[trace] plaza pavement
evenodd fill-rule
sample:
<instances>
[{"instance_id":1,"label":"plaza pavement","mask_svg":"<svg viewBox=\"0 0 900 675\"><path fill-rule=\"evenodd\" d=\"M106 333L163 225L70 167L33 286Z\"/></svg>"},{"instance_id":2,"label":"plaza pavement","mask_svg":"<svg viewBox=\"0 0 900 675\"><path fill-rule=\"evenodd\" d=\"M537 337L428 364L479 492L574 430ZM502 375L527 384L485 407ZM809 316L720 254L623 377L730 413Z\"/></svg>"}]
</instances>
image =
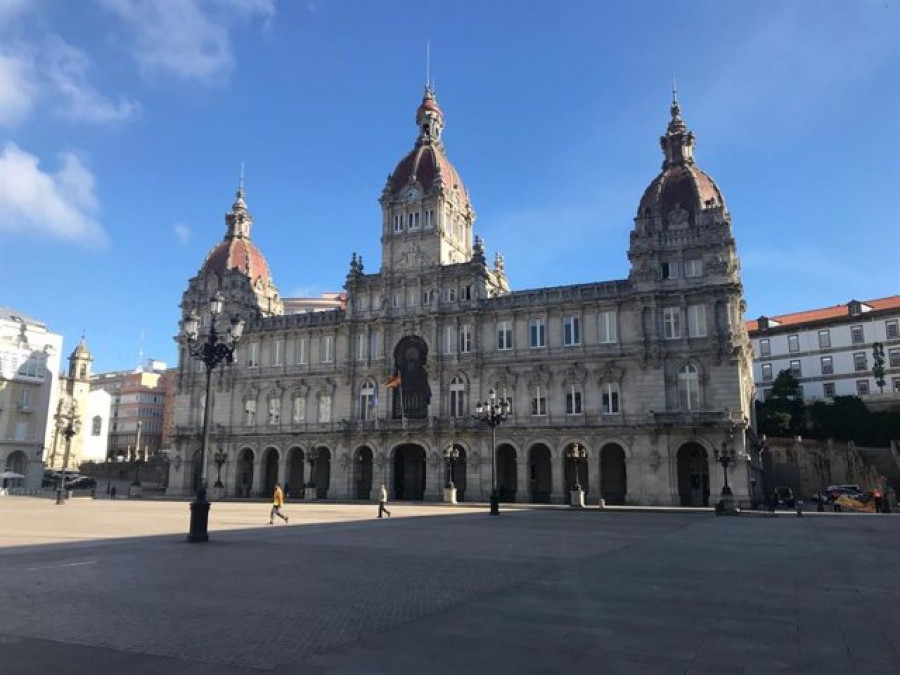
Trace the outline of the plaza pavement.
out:
<instances>
[{"instance_id":1,"label":"plaza pavement","mask_svg":"<svg viewBox=\"0 0 900 675\"><path fill-rule=\"evenodd\" d=\"M0 498L0 675L93 675L109 673L185 675L247 675L268 672L308 674L553 674L557 673L724 674L728 673L893 674L900 668L900 516L821 514L799 517L716 517L708 513L618 512L556 508L504 508L501 517L489 517L485 508L392 504L393 518L374 519L375 504L288 503L289 525L269 526L265 502L213 504L208 544L186 544L187 502L74 499L62 507L45 498Z\"/></svg>"}]
</instances>

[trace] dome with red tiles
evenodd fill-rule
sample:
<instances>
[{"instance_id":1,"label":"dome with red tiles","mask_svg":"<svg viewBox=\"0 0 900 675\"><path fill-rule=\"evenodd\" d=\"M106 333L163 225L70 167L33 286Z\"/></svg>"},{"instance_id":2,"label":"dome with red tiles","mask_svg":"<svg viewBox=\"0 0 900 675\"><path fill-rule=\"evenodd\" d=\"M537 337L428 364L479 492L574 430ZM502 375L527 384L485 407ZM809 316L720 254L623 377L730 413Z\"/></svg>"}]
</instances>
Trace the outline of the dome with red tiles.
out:
<instances>
[{"instance_id":1,"label":"dome with red tiles","mask_svg":"<svg viewBox=\"0 0 900 675\"><path fill-rule=\"evenodd\" d=\"M260 279L266 284L271 284L271 274L266 260L261 252L250 240L250 227L252 223L252 217L246 208L242 185L238 191L231 212L226 215L226 221L228 228L225 238L214 247L207 256L201 269L201 275L214 274L221 276L232 270L246 275L255 286Z\"/></svg>"}]
</instances>

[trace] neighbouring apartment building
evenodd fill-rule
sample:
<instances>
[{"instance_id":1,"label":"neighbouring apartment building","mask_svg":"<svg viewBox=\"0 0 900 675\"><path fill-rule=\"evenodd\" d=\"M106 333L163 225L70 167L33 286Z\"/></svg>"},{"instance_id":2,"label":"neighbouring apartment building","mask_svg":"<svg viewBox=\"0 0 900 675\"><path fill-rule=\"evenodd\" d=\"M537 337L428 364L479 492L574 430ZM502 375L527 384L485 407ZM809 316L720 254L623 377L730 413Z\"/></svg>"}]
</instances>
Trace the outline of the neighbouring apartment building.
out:
<instances>
[{"instance_id":1,"label":"neighbouring apartment building","mask_svg":"<svg viewBox=\"0 0 900 675\"><path fill-rule=\"evenodd\" d=\"M747 500L754 457L748 426L753 398L752 353L743 317L744 300L731 217L719 187L693 160L695 136L687 127L676 99L661 144L664 163L636 203L627 254L631 264L629 278L522 290L510 289L504 259L498 252L489 263L484 242L474 233L475 211L461 177L445 153L442 135L445 117L428 87L416 112L417 140L390 174L380 196L381 214L367 234L382 241L381 269L371 273L353 252L340 305L323 311L292 313L298 302L280 296L263 253L250 241L251 219L242 183L226 220L225 238L213 247L181 299L182 316L199 315L201 342L210 332L210 298L220 292L225 302L220 335L235 314L248 322L233 364L215 369L211 385L210 453L220 452L222 481L229 496L269 494L276 480L318 498L370 499L384 482L394 499L439 500L446 480L445 450L459 451L452 471L459 499L487 501L495 477L503 501L564 502L576 481L594 502L601 497L612 503L706 505L720 493L724 475L714 460L719 452L734 453L730 482L738 499ZM180 341L173 452L168 494L190 494L202 478L211 484L218 474L210 455L200 473L206 367ZM475 402L487 400L490 390L510 405L510 419L496 430L496 446L489 429L472 418ZM584 459L571 458L575 445L588 451Z\"/></svg>"},{"instance_id":2,"label":"neighbouring apartment building","mask_svg":"<svg viewBox=\"0 0 900 675\"><path fill-rule=\"evenodd\" d=\"M852 300L845 304L770 317L766 316L746 323L753 344L754 356L754 376L759 400L766 399L777 373L789 369L801 384L804 399L809 401L845 395L868 396L881 393L872 369L874 365L873 350L876 344L882 345L885 364L885 393L900 394L900 295L864 301Z\"/></svg>"},{"instance_id":3,"label":"neighbouring apartment building","mask_svg":"<svg viewBox=\"0 0 900 675\"><path fill-rule=\"evenodd\" d=\"M91 379L92 389L102 389L111 395L111 404L107 451L107 458L112 459L119 457L131 459L137 454L145 458L161 449L165 423L166 381L163 377L166 370L166 363L149 359L146 365L132 371L117 371L98 374Z\"/></svg>"}]
</instances>

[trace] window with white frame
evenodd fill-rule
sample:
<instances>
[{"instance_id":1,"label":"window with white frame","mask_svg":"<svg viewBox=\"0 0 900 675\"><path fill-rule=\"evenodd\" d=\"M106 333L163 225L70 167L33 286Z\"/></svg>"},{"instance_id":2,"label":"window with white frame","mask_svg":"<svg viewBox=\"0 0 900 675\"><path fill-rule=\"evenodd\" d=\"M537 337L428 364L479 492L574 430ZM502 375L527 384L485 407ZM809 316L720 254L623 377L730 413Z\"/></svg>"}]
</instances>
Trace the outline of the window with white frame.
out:
<instances>
[{"instance_id":1,"label":"window with white frame","mask_svg":"<svg viewBox=\"0 0 900 675\"><path fill-rule=\"evenodd\" d=\"M857 395L861 396L866 395L870 393L869 384L869 380L857 380L856 385Z\"/></svg>"},{"instance_id":2,"label":"window with white frame","mask_svg":"<svg viewBox=\"0 0 900 675\"><path fill-rule=\"evenodd\" d=\"M269 365L273 367L282 366L282 358L283 342L280 338L272 341L270 348L270 361Z\"/></svg>"},{"instance_id":3,"label":"window with white frame","mask_svg":"<svg viewBox=\"0 0 900 675\"><path fill-rule=\"evenodd\" d=\"M771 355L771 346L770 341L767 337L766 339L760 339L759 344L759 352L760 356L767 356Z\"/></svg>"},{"instance_id":4,"label":"window with white frame","mask_svg":"<svg viewBox=\"0 0 900 675\"><path fill-rule=\"evenodd\" d=\"M794 377L798 378L802 376L801 361L799 360L791 360L789 363L789 368L791 373Z\"/></svg>"},{"instance_id":5,"label":"window with white frame","mask_svg":"<svg viewBox=\"0 0 900 675\"><path fill-rule=\"evenodd\" d=\"M761 365L762 381L772 381L773 377L772 363L765 363Z\"/></svg>"},{"instance_id":6,"label":"window with white frame","mask_svg":"<svg viewBox=\"0 0 900 675\"><path fill-rule=\"evenodd\" d=\"M451 287L445 289L445 300L448 302L455 302L457 297L456 288Z\"/></svg>"},{"instance_id":7,"label":"window with white frame","mask_svg":"<svg viewBox=\"0 0 900 675\"><path fill-rule=\"evenodd\" d=\"M369 340L369 358L376 361L379 357L379 335L376 330L372 330L369 334L368 338Z\"/></svg>"},{"instance_id":8,"label":"window with white frame","mask_svg":"<svg viewBox=\"0 0 900 675\"><path fill-rule=\"evenodd\" d=\"M465 384L463 380L460 376L456 376L451 381L449 389L449 415L453 418L461 418L467 416L467 411L465 405Z\"/></svg>"},{"instance_id":9,"label":"window with white frame","mask_svg":"<svg viewBox=\"0 0 900 675\"><path fill-rule=\"evenodd\" d=\"M497 350L512 350L512 326L510 321L499 321L497 324Z\"/></svg>"},{"instance_id":10,"label":"window with white frame","mask_svg":"<svg viewBox=\"0 0 900 675\"><path fill-rule=\"evenodd\" d=\"M377 404L375 384L371 381L365 381L360 389L359 402L359 419L364 420L369 420L374 417L375 407Z\"/></svg>"},{"instance_id":11,"label":"window with white frame","mask_svg":"<svg viewBox=\"0 0 900 675\"><path fill-rule=\"evenodd\" d=\"M823 393L824 397L831 398L835 397L835 382L824 382L823 385Z\"/></svg>"},{"instance_id":12,"label":"window with white frame","mask_svg":"<svg viewBox=\"0 0 900 675\"><path fill-rule=\"evenodd\" d=\"M678 278L678 262L663 262L661 266L662 279L673 279Z\"/></svg>"},{"instance_id":13,"label":"window with white frame","mask_svg":"<svg viewBox=\"0 0 900 675\"><path fill-rule=\"evenodd\" d=\"M307 362L307 337L297 337L294 343L294 365L305 365Z\"/></svg>"},{"instance_id":14,"label":"window with white frame","mask_svg":"<svg viewBox=\"0 0 900 675\"><path fill-rule=\"evenodd\" d=\"M444 354L454 354L454 346L456 341L455 328L452 326L445 326L444 335Z\"/></svg>"},{"instance_id":15,"label":"window with white frame","mask_svg":"<svg viewBox=\"0 0 900 675\"><path fill-rule=\"evenodd\" d=\"M292 422L295 424L303 424L306 420L306 397L302 395L297 395L293 398L292 405Z\"/></svg>"},{"instance_id":16,"label":"window with white frame","mask_svg":"<svg viewBox=\"0 0 900 675\"><path fill-rule=\"evenodd\" d=\"M601 406L602 414L616 414L620 413L619 393L619 387L617 383L611 382L606 382L601 385Z\"/></svg>"},{"instance_id":17,"label":"window with white frame","mask_svg":"<svg viewBox=\"0 0 900 675\"><path fill-rule=\"evenodd\" d=\"M364 334L357 334L355 337L355 357L356 361L365 361L366 359L367 336Z\"/></svg>"},{"instance_id":18,"label":"window with white frame","mask_svg":"<svg viewBox=\"0 0 900 675\"><path fill-rule=\"evenodd\" d=\"M851 344L863 344L865 341L864 334L864 330L862 325L855 325L851 327Z\"/></svg>"},{"instance_id":19,"label":"window with white frame","mask_svg":"<svg viewBox=\"0 0 900 675\"><path fill-rule=\"evenodd\" d=\"M400 307L400 303L401 293L399 292L394 292L391 297L392 307L396 308Z\"/></svg>"},{"instance_id":20,"label":"window with white frame","mask_svg":"<svg viewBox=\"0 0 900 675\"><path fill-rule=\"evenodd\" d=\"M399 214L395 214L394 217L393 230L395 234L403 233L403 216Z\"/></svg>"},{"instance_id":21,"label":"window with white frame","mask_svg":"<svg viewBox=\"0 0 900 675\"><path fill-rule=\"evenodd\" d=\"M426 210L424 213L424 229L432 229L434 226L434 210Z\"/></svg>"},{"instance_id":22,"label":"window with white frame","mask_svg":"<svg viewBox=\"0 0 900 675\"><path fill-rule=\"evenodd\" d=\"M564 318L563 327L563 340L564 346L576 346L581 344L580 323L580 316L569 316Z\"/></svg>"},{"instance_id":23,"label":"window with white frame","mask_svg":"<svg viewBox=\"0 0 900 675\"><path fill-rule=\"evenodd\" d=\"M676 307L663 308L664 339L675 339L681 337L681 309Z\"/></svg>"},{"instance_id":24,"label":"window with white frame","mask_svg":"<svg viewBox=\"0 0 900 675\"><path fill-rule=\"evenodd\" d=\"M268 400L268 421L269 425L277 425L280 423L281 407L281 398L276 396L271 396Z\"/></svg>"},{"instance_id":25,"label":"window with white frame","mask_svg":"<svg viewBox=\"0 0 900 675\"><path fill-rule=\"evenodd\" d=\"M599 342L607 344L617 342L617 316L615 311L600 311L598 316L599 334Z\"/></svg>"},{"instance_id":26,"label":"window with white frame","mask_svg":"<svg viewBox=\"0 0 900 675\"><path fill-rule=\"evenodd\" d=\"M19 408L22 410L30 410L32 403L32 390L30 387L26 387L21 389L19 399Z\"/></svg>"},{"instance_id":27,"label":"window with white frame","mask_svg":"<svg viewBox=\"0 0 900 675\"><path fill-rule=\"evenodd\" d=\"M539 348L544 348L546 345L546 325L544 319L540 318L536 318L529 321L530 348L534 349Z\"/></svg>"},{"instance_id":28,"label":"window with white frame","mask_svg":"<svg viewBox=\"0 0 900 675\"><path fill-rule=\"evenodd\" d=\"M706 306L701 304L687 306L688 330L689 337L705 337L707 333L706 312Z\"/></svg>"},{"instance_id":29,"label":"window with white frame","mask_svg":"<svg viewBox=\"0 0 900 675\"><path fill-rule=\"evenodd\" d=\"M799 352L799 335L788 335L788 351L792 353Z\"/></svg>"},{"instance_id":30,"label":"window with white frame","mask_svg":"<svg viewBox=\"0 0 900 675\"><path fill-rule=\"evenodd\" d=\"M896 377L892 378L892 388L894 392L900 392L900 377Z\"/></svg>"},{"instance_id":31,"label":"window with white frame","mask_svg":"<svg viewBox=\"0 0 900 675\"><path fill-rule=\"evenodd\" d=\"M685 261L684 265L685 273L685 277L690 278L695 278L703 275L703 263L702 259L690 259Z\"/></svg>"},{"instance_id":32,"label":"window with white frame","mask_svg":"<svg viewBox=\"0 0 900 675\"><path fill-rule=\"evenodd\" d=\"M542 384L537 384L532 386L531 409L531 414L534 416L545 416L547 412L546 388Z\"/></svg>"},{"instance_id":33,"label":"window with white frame","mask_svg":"<svg viewBox=\"0 0 900 675\"><path fill-rule=\"evenodd\" d=\"M459 353L467 353L471 352L472 348L473 328L469 325L460 325L459 340Z\"/></svg>"},{"instance_id":34,"label":"window with white frame","mask_svg":"<svg viewBox=\"0 0 900 675\"><path fill-rule=\"evenodd\" d=\"M678 392L679 402L681 409L690 411L699 409L700 405L700 391L699 374L697 368L692 364L687 364L680 369L678 376Z\"/></svg>"},{"instance_id":35,"label":"window with white frame","mask_svg":"<svg viewBox=\"0 0 900 675\"><path fill-rule=\"evenodd\" d=\"M566 389L566 415L578 415L582 414L582 393L580 384L570 384Z\"/></svg>"},{"instance_id":36,"label":"window with white frame","mask_svg":"<svg viewBox=\"0 0 900 675\"><path fill-rule=\"evenodd\" d=\"M830 330L818 330L818 342L820 348L829 348L831 345L830 334Z\"/></svg>"},{"instance_id":37,"label":"window with white frame","mask_svg":"<svg viewBox=\"0 0 900 675\"><path fill-rule=\"evenodd\" d=\"M867 370L867 356L865 352L857 352L853 354L854 366L854 371L862 371Z\"/></svg>"},{"instance_id":38,"label":"window with white frame","mask_svg":"<svg viewBox=\"0 0 900 675\"><path fill-rule=\"evenodd\" d=\"M461 290L460 297L461 300L467 301L472 299L472 286L473 285L469 284L464 286Z\"/></svg>"},{"instance_id":39,"label":"window with white frame","mask_svg":"<svg viewBox=\"0 0 900 675\"><path fill-rule=\"evenodd\" d=\"M259 367L259 342L250 342L247 347L247 366L251 368Z\"/></svg>"},{"instance_id":40,"label":"window with white frame","mask_svg":"<svg viewBox=\"0 0 900 675\"><path fill-rule=\"evenodd\" d=\"M26 441L28 436L28 420L17 420L15 427L15 441L19 442Z\"/></svg>"},{"instance_id":41,"label":"window with white frame","mask_svg":"<svg viewBox=\"0 0 900 675\"><path fill-rule=\"evenodd\" d=\"M250 426L254 425L256 420L256 399L246 399L244 407L244 421L245 425Z\"/></svg>"},{"instance_id":42,"label":"window with white frame","mask_svg":"<svg viewBox=\"0 0 900 675\"><path fill-rule=\"evenodd\" d=\"M900 349L889 349L889 361L890 367L900 367Z\"/></svg>"},{"instance_id":43,"label":"window with white frame","mask_svg":"<svg viewBox=\"0 0 900 675\"><path fill-rule=\"evenodd\" d=\"M829 356L824 356L820 358L821 362L821 371L823 375L833 374L833 357Z\"/></svg>"},{"instance_id":44,"label":"window with white frame","mask_svg":"<svg viewBox=\"0 0 900 675\"><path fill-rule=\"evenodd\" d=\"M321 341L321 350L322 348L321 359L321 363L329 363L333 362L333 344L334 338L330 335L322 336Z\"/></svg>"},{"instance_id":45,"label":"window with white frame","mask_svg":"<svg viewBox=\"0 0 900 675\"><path fill-rule=\"evenodd\" d=\"M886 335L887 339L892 339L900 337L900 322L896 320L889 320L885 322L885 327Z\"/></svg>"},{"instance_id":46,"label":"window with white frame","mask_svg":"<svg viewBox=\"0 0 900 675\"><path fill-rule=\"evenodd\" d=\"M331 423L332 403L332 396L328 393L323 393L319 395L318 418L318 423Z\"/></svg>"}]
</instances>

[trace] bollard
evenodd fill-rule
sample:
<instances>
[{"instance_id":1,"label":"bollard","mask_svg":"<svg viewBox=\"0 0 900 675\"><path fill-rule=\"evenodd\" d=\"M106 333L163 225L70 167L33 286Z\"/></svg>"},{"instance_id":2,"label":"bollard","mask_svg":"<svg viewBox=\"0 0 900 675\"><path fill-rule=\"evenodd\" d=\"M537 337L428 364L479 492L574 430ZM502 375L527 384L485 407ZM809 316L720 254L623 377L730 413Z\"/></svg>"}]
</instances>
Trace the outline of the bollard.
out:
<instances>
[{"instance_id":1,"label":"bollard","mask_svg":"<svg viewBox=\"0 0 900 675\"><path fill-rule=\"evenodd\" d=\"M802 517L803 515L802 509L803 505L803 501L798 499L795 503L796 513L797 517Z\"/></svg>"}]
</instances>

